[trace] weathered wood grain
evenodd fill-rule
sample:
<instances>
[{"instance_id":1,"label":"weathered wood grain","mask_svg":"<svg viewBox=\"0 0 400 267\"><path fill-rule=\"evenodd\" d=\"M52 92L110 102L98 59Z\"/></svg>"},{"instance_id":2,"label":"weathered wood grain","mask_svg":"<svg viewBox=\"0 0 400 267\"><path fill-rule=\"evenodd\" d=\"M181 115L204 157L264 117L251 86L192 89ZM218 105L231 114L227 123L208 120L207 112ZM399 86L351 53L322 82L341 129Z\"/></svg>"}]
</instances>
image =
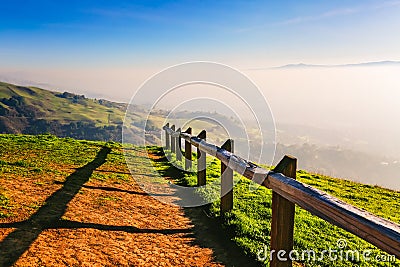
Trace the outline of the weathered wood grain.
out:
<instances>
[{"instance_id":1,"label":"weathered wood grain","mask_svg":"<svg viewBox=\"0 0 400 267\"><path fill-rule=\"evenodd\" d=\"M190 170L192 167L192 145L190 141L185 140L185 170ZM190 135L192 134L192 128L190 127L183 133L186 133Z\"/></svg>"},{"instance_id":2,"label":"weathered wood grain","mask_svg":"<svg viewBox=\"0 0 400 267\"><path fill-rule=\"evenodd\" d=\"M273 190L272 197L272 210L271 233L271 251L275 251L275 253L271 253L271 258L270 267L288 267L292 266L292 262L290 258L285 261L280 261L277 256L278 251L285 251L285 255L289 255L293 248L294 221L295 211L295 204L285 198ZM274 172L281 173L287 177L294 179L296 178L297 161L294 157L285 156L277 165L274 169Z\"/></svg>"},{"instance_id":3,"label":"weathered wood grain","mask_svg":"<svg viewBox=\"0 0 400 267\"><path fill-rule=\"evenodd\" d=\"M202 186L206 185L206 152L202 151L198 148L197 149L197 180L198 186ZM202 141L199 142L205 142L206 138L206 131L204 130L195 138L197 138Z\"/></svg>"},{"instance_id":4,"label":"weathered wood grain","mask_svg":"<svg viewBox=\"0 0 400 267\"><path fill-rule=\"evenodd\" d=\"M231 211L233 208L233 170L230 168L225 164L221 162L221 187L220 194L221 198L220 205L220 209L221 215L223 215L227 212ZM228 139L221 147L221 148L233 153L234 149L234 142L232 139Z\"/></svg>"}]
</instances>

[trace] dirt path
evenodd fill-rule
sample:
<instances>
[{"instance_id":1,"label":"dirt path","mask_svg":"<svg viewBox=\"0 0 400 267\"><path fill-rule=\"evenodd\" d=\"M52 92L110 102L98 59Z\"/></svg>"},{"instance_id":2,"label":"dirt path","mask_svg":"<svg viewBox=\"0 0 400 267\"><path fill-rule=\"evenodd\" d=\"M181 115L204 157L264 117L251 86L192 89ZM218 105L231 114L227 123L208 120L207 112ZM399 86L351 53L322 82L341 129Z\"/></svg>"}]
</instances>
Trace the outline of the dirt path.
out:
<instances>
[{"instance_id":1,"label":"dirt path","mask_svg":"<svg viewBox=\"0 0 400 267\"><path fill-rule=\"evenodd\" d=\"M228 242L214 232L220 232L203 214L201 209L184 210L179 207L162 203L143 192L135 182L113 182L89 179L93 173L114 174L119 173L127 175L128 171L123 164L103 164L110 153L109 149L103 148L94 160L69 175L61 187L47 198L45 204L26 220L0 223L0 266L235 266L243 266L246 261ZM203 230L214 234L202 235Z\"/></svg>"}]
</instances>

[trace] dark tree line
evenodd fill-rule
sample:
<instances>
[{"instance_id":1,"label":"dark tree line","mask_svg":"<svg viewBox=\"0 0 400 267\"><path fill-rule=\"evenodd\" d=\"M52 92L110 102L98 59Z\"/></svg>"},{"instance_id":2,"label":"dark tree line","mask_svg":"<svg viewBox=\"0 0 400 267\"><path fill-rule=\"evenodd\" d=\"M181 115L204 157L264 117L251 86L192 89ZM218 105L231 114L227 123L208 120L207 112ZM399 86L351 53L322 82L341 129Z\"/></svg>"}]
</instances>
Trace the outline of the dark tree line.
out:
<instances>
[{"instance_id":1,"label":"dark tree line","mask_svg":"<svg viewBox=\"0 0 400 267\"><path fill-rule=\"evenodd\" d=\"M48 133L53 134L60 137L71 137L77 139L93 140L108 141L114 141L121 142L122 136L122 127L118 125L116 126L113 125L109 126L97 126L92 122L85 122L79 121L75 122L71 122L68 124L62 124L56 121L47 121L42 119L30 121L29 126L24 129L23 133L28 134L39 134Z\"/></svg>"},{"instance_id":2,"label":"dark tree line","mask_svg":"<svg viewBox=\"0 0 400 267\"><path fill-rule=\"evenodd\" d=\"M0 105L0 133L13 133L36 134L42 134L49 133L61 137L70 137L78 139L110 141L116 141L120 142L122 138L122 125L96 126L94 122L86 121L75 121L68 123L61 123L57 121L53 121L37 118L46 115L33 105L27 104L23 96L13 96L9 98L0 98L0 102L3 103L6 107ZM83 101L85 97L65 92L57 96L71 99L72 102Z\"/></svg>"}]
</instances>

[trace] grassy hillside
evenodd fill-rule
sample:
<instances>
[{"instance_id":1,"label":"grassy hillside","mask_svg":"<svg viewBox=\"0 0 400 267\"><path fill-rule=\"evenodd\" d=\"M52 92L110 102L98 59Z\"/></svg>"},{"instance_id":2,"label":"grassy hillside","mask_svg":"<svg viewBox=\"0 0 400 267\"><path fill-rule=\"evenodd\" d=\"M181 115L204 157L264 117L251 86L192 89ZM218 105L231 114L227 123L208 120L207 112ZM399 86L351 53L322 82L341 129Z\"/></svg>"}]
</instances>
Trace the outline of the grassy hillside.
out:
<instances>
[{"instance_id":1,"label":"grassy hillside","mask_svg":"<svg viewBox=\"0 0 400 267\"><path fill-rule=\"evenodd\" d=\"M28 107L31 107L36 116L36 119L56 120L62 123L67 123L71 121L81 121L94 122L98 125L112 125L121 124L124 113L127 105L103 100L88 99L83 96L65 93L55 92L33 87L24 87L0 82L0 98L11 99L16 99L20 98L22 103ZM8 104L3 100L1 104L3 108L7 109L11 112L12 105Z\"/></svg>"},{"instance_id":2,"label":"grassy hillside","mask_svg":"<svg viewBox=\"0 0 400 267\"><path fill-rule=\"evenodd\" d=\"M149 144L156 144L160 137L160 130L164 123L165 118L168 112L163 110L152 111L147 121L147 110L140 106L132 106L126 118L125 113L128 105L124 103L117 103L101 99L90 99L85 96L46 90L35 87L26 87L0 82L0 133L8 133L39 134L50 133L62 137L72 137L78 139L109 141L121 141L122 137L123 120L125 118L125 125L133 133L131 141L137 143L141 142L144 125L146 125L148 140ZM221 140L225 138L215 128L210 122L197 122L200 128L208 129L215 136ZM179 112L178 120L185 121L194 115L189 112ZM219 114L220 119L227 125L233 122ZM198 115L207 116L207 113L203 113Z\"/></svg>"},{"instance_id":3,"label":"grassy hillside","mask_svg":"<svg viewBox=\"0 0 400 267\"><path fill-rule=\"evenodd\" d=\"M199 189L198 193L205 198L211 200L216 199L209 208L210 215L221 219L227 232L235 242L249 254L256 258L260 249L267 248L268 254L270 239L270 227L272 196L271 190L261 187L254 191L254 185L247 179L242 177L235 173L234 202L234 209L224 219L220 218L219 209L219 191L220 161L213 158L207 158L207 184L216 183L206 189ZM297 174L298 180L335 196L351 204L394 222L400 223L400 192L382 188L377 186L371 186L331 177L313 174L300 170ZM294 249L300 252L309 250L313 250L319 253L330 248L337 249L337 240L345 240L347 245L344 251L351 250L357 250L361 253L366 250L372 250L371 258L387 254L359 238L337 227L330 224L300 208L296 206ZM301 266L372 266L400 266L400 261L381 262L372 259L368 261L357 260L351 261L342 260L331 261L329 257L323 257L323 259L314 261L300 260L295 263ZM156 168L177 183L188 186L196 186L197 180L195 173L181 172L166 161L154 162ZM149 149L153 153L162 153L161 148L154 147ZM268 266L267 259L264 266Z\"/></svg>"},{"instance_id":4,"label":"grassy hillside","mask_svg":"<svg viewBox=\"0 0 400 267\"><path fill-rule=\"evenodd\" d=\"M121 140L121 135L122 123L126 108L126 104L116 103L104 100L89 99L81 96L65 92L64 93L49 91L34 87L27 87L14 85L0 82L0 129L1 133L19 133L34 134L51 133L63 137L69 136L81 139L102 140ZM138 107L138 114L131 114L127 122L130 123L141 117L142 110Z\"/></svg>"}]
</instances>

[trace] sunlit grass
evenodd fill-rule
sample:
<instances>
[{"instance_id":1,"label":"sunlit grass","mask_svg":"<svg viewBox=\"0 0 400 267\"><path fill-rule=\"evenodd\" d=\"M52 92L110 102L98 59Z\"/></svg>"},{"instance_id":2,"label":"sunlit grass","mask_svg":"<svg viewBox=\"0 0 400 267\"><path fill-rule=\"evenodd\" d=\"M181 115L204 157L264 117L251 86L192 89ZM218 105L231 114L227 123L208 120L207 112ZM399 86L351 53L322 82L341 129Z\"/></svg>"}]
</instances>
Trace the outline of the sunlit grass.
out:
<instances>
[{"instance_id":1,"label":"sunlit grass","mask_svg":"<svg viewBox=\"0 0 400 267\"><path fill-rule=\"evenodd\" d=\"M222 218L219 211L219 199L220 161L210 157L207 161L207 183L213 185L196 191L204 198L216 200L209 207L211 215L221 219L227 233L246 253L256 257L258 252L265 247L269 250L272 210L271 212L272 198L272 191L263 187L259 187L255 190L256 186L249 180L236 174L234 176L235 183L234 190L234 207L232 211ZM298 251L314 250L317 254L329 249L337 249L337 240L342 239L346 240L347 245L344 251L351 250L356 250L362 253L367 250L372 250L371 261L364 261L361 256L359 261L351 261L341 260L331 261L329 257L316 261L298 261L305 266L322 266L326 267L333 266L400 266L400 261L392 262L378 262L372 259L377 255L385 253L363 240L313 215L301 208L296 207L294 243L294 249ZM310 173L300 170L297 174L297 180L329 193L351 204L364 209L372 213L395 222L400 223L400 193L376 186L365 185L345 180ZM184 172L181 178L175 182L189 186L197 186L196 173ZM171 168L171 164L165 161L155 163L156 168ZM264 265L269 266L268 258ZM150 148L156 150L160 148Z\"/></svg>"}]
</instances>

